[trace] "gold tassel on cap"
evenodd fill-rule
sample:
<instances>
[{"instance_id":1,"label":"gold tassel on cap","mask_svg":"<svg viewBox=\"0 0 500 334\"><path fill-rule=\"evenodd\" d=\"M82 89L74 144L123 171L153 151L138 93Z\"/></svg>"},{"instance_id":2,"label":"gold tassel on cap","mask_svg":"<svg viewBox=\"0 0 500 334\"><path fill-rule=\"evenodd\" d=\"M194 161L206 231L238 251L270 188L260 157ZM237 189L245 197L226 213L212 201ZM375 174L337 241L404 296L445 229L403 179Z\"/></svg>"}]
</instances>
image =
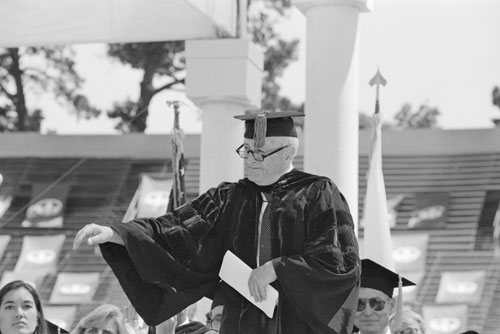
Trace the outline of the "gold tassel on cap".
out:
<instances>
[{"instance_id":1,"label":"gold tassel on cap","mask_svg":"<svg viewBox=\"0 0 500 334\"><path fill-rule=\"evenodd\" d=\"M256 148L260 148L264 146L267 129L267 120L266 115L267 114L263 113L262 114L258 114L255 119L254 128L254 145Z\"/></svg>"}]
</instances>

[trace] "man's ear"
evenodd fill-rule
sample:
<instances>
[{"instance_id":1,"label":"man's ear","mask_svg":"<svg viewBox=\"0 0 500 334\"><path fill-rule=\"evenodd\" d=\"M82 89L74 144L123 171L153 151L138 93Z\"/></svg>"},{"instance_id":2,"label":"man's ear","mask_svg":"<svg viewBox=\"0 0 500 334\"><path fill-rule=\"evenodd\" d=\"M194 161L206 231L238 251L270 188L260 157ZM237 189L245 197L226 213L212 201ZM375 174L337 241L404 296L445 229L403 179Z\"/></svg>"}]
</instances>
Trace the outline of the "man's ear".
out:
<instances>
[{"instance_id":1,"label":"man's ear","mask_svg":"<svg viewBox=\"0 0 500 334\"><path fill-rule=\"evenodd\" d=\"M391 297L388 301L389 304L391 308L391 313L394 312L395 312L396 302L395 298L393 297Z\"/></svg>"},{"instance_id":2,"label":"man's ear","mask_svg":"<svg viewBox=\"0 0 500 334\"><path fill-rule=\"evenodd\" d=\"M287 161L290 160L292 160L294 156L293 150L292 149L291 151L289 146L287 149L286 147L286 155L285 157Z\"/></svg>"}]
</instances>

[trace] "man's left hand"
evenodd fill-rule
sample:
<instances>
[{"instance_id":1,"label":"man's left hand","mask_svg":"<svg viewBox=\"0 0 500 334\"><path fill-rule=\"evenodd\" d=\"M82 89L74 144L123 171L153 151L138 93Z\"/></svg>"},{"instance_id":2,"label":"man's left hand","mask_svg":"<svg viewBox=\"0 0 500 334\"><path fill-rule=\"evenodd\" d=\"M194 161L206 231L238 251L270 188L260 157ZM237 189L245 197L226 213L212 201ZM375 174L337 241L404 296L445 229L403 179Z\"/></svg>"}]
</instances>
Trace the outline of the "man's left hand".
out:
<instances>
[{"instance_id":1,"label":"man's left hand","mask_svg":"<svg viewBox=\"0 0 500 334\"><path fill-rule=\"evenodd\" d=\"M256 302L260 302L265 300L267 298L266 293L266 288L270 283L274 282L277 278L272 262L268 261L263 265L252 270L248 282L248 286L250 291L250 295L254 298Z\"/></svg>"}]
</instances>

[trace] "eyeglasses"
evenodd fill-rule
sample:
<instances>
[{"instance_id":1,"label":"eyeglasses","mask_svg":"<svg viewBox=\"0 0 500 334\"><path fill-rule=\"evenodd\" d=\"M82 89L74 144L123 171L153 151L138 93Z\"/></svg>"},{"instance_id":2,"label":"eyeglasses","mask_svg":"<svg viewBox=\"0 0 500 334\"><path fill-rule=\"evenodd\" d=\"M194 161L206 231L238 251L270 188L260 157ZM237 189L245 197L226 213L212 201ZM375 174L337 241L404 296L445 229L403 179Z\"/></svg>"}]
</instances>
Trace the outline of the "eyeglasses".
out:
<instances>
[{"instance_id":1,"label":"eyeglasses","mask_svg":"<svg viewBox=\"0 0 500 334\"><path fill-rule=\"evenodd\" d=\"M207 327L211 328L210 329L218 332L220 329L220 327L222 319L222 314L217 314L212 318L209 311L206 316L207 318Z\"/></svg>"},{"instance_id":2,"label":"eyeglasses","mask_svg":"<svg viewBox=\"0 0 500 334\"><path fill-rule=\"evenodd\" d=\"M419 334L420 332L420 330L416 328L406 328L406 329L398 331L395 331L394 334Z\"/></svg>"},{"instance_id":3,"label":"eyeglasses","mask_svg":"<svg viewBox=\"0 0 500 334\"><path fill-rule=\"evenodd\" d=\"M260 162L264 161L265 158L270 156L286 148L291 145L286 145L266 154L255 151L249 149L244 146L246 144L243 144L237 148L236 152L241 158L245 159L249 158L250 153L256 161Z\"/></svg>"},{"instance_id":4,"label":"eyeglasses","mask_svg":"<svg viewBox=\"0 0 500 334\"><path fill-rule=\"evenodd\" d=\"M367 299L359 298L358 301L357 308L357 312L362 312L366 307L367 303L369 304L372 310L377 311L382 311L385 307L386 301L380 298L373 298Z\"/></svg>"}]
</instances>

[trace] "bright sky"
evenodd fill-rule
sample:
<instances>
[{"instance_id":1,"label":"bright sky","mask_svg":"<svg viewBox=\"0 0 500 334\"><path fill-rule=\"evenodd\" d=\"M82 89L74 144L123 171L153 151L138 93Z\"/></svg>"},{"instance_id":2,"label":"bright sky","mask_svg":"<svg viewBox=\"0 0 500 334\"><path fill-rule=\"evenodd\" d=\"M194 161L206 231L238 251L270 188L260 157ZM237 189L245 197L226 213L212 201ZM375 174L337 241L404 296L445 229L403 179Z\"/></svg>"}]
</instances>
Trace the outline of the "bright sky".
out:
<instances>
[{"instance_id":1,"label":"bright sky","mask_svg":"<svg viewBox=\"0 0 500 334\"><path fill-rule=\"evenodd\" d=\"M442 111L438 122L444 129L493 127L491 119L500 116L500 110L491 104L491 91L495 85L500 85L500 0L373 0L374 12L360 14L359 31L359 109L369 114L374 110L374 89L367 84L378 68L389 83L381 89L381 108L386 120L391 120L393 115L408 101L415 109L424 102ZM105 56L103 45L78 45L79 54L78 69L86 78L85 93L89 95L91 102L102 108L109 108L114 99L138 98L140 74L136 71L126 70L119 64L110 63ZM290 66L282 81L283 93L297 102L303 102L305 93L305 17L295 8L289 20L282 25L284 35L301 38L299 61ZM42 131L55 130L60 134L73 133L115 133L112 121L102 116L100 120L75 122L73 116L54 106L47 114ZM164 93L153 100L147 133L171 133L173 114L166 106L165 100L183 98L183 93ZM181 116L181 127L188 133L199 132L201 128L199 117L200 111L192 105L183 109Z\"/></svg>"}]
</instances>

